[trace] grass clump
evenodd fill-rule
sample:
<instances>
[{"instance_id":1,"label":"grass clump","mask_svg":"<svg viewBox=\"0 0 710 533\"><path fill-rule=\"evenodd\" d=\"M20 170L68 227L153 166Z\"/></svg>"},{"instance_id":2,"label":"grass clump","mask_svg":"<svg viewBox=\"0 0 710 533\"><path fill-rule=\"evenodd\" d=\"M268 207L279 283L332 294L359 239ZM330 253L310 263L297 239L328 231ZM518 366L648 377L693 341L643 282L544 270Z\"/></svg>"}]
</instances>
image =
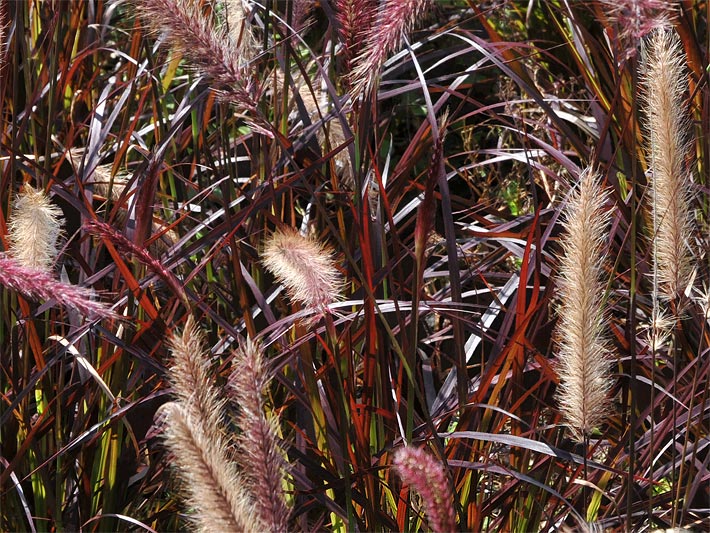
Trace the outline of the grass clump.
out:
<instances>
[{"instance_id":1,"label":"grass clump","mask_svg":"<svg viewBox=\"0 0 710 533\"><path fill-rule=\"evenodd\" d=\"M285 2L175 0L56 3L33 1L0 3L0 347L0 530L119 530L544 531L598 527L610 530L702 529L708 520L708 299L708 110L707 11L702 3L514 1L487 5L465 0Z\"/></svg>"}]
</instances>

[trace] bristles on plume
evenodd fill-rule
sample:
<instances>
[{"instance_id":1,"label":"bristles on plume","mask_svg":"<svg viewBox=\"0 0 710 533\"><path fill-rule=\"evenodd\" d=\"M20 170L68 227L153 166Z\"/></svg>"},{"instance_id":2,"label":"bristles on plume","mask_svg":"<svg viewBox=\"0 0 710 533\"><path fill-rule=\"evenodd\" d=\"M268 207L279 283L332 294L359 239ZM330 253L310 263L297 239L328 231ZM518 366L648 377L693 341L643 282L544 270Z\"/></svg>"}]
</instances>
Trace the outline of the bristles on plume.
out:
<instances>
[{"instance_id":1,"label":"bristles on plume","mask_svg":"<svg viewBox=\"0 0 710 533\"><path fill-rule=\"evenodd\" d=\"M152 32L165 34L166 44L173 50L182 53L195 69L209 78L222 99L232 104L239 110L256 112L258 98L253 80L248 69L248 62L241 50L224 31L216 29L195 4L186 0L130 0L140 18Z\"/></svg>"},{"instance_id":2,"label":"bristles on plume","mask_svg":"<svg viewBox=\"0 0 710 533\"><path fill-rule=\"evenodd\" d=\"M61 231L61 223L62 211L51 203L44 191L35 189L29 185L25 185L23 190L16 198L13 215L9 225L10 255L22 265L50 272L58 252L57 244Z\"/></svg>"},{"instance_id":3,"label":"bristles on plume","mask_svg":"<svg viewBox=\"0 0 710 533\"><path fill-rule=\"evenodd\" d=\"M90 318L116 318L116 314L100 302L92 300L94 293L89 289L56 280L50 272L33 267L29 267L22 264L16 259L0 254L0 284L17 292L29 299L54 300L59 304L77 311Z\"/></svg>"},{"instance_id":4,"label":"bristles on plume","mask_svg":"<svg viewBox=\"0 0 710 533\"><path fill-rule=\"evenodd\" d=\"M267 270L273 274L286 288L290 298L305 307L323 313L327 306L338 299L342 283L340 274L334 264L331 252L323 245L312 238L304 236L289 227L274 232L265 242L262 261Z\"/></svg>"},{"instance_id":5,"label":"bristles on plume","mask_svg":"<svg viewBox=\"0 0 710 533\"><path fill-rule=\"evenodd\" d=\"M218 427L221 423L221 415L224 405L220 392L214 385L210 372L210 359L209 354L204 345L202 333L190 314L181 334L174 334L170 339L168 344L172 357L172 365L170 369L170 380L175 394L178 400L193 419L205 421L210 427Z\"/></svg>"},{"instance_id":6,"label":"bristles on plume","mask_svg":"<svg viewBox=\"0 0 710 533\"><path fill-rule=\"evenodd\" d=\"M413 487L421 495L431 530L435 532L451 532L456 530L456 519L453 504L453 496L450 485L442 465L430 454L421 449L409 446L398 449L393 460L394 467L404 483Z\"/></svg>"},{"instance_id":7,"label":"bristles on plume","mask_svg":"<svg viewBox=\"0 0 710 533\"><path fill-rule=\"evenodd\" d=\"M266 418L263 391L268 382L261 347L252 341L248 341L234 353L233 362L234 366L230 381L230 389L235 400L241 410L239 421L242 432L239 437L240 463L251 484L253 493L259 495L255 500L255 512L271 532L278 533L288 530L288 521L290 512L287 506L283 490L283 473L284 461L277 435L277 422L275 417Z\"/></svg>"},{"instance_id":8,"label":"bristles on plume","mask_svg":"<svg viewBox=\"0 0 710 533\"><path fill-rule=\"evenodd\" d=\"M581 177L579 188L572 196L566 209L563 223L565 234L562 239L563 254L559 268L559 319L557 330L559 341L559 363L560 387L558 393L560 408L575 438L580 441L602 422L607 412L607 394L611 385L608 373L610 354L602 331L604 314L602 305L605 286L603 279L603 264L605 257L603 247L609 215L602 210L606 195L600 185L598 176L592 170L586 170Z\"/></svg>"},{"instance_id":9,"label":"bristles on plume","mask_svg":"<svg viewBox=\"0 0 710 533\"><path fill-rule=\"evenodd\" d=\"M253 505L243 478L239 474L235 466L226 456L227 444L218 429L190 415L188 407L181 402L168 404L164 409L166 416L166 442L170 450L174 454L179 473L183 477L189 496L189 501L194 511L192 518L202 532L228 531L264 531L263 523L252 513Z\"/></svg>"},{"instance_id":10,"label":"bristles on plume","mask_svg":"<svg viewBox=\"0 0 710 533\"><path fill-rule=\"evenodd\" d=\"M356 54L356 50L361 49L365 43L368 31L372 26L377 13L377 3L373 0L336 0L336 15L338 23L338 33L343 44L346 58L348 65Z\"/></svg>"},{"instance_id":11,"label":"bristles on plume","mask_svg":"<svg viewBox=\"0 0 710 533\"><path fill-rule=\"evenodd\" d=\"M683 295L690 282L692 270L690 248L691 218L690 199L691 177L685 161L688 151L688 132L689 122L685 109L684 93L688 86L687 72L684 67L686 63L679 38L673 30L657 30L651 36L644 51L643 72L644 99L646 106L646 131L651 183L653 230L653 255L654 285L660 294L670 300Z\"/></svg>"},{"instance_id":12,"label":"bristles on plume","mask_svg":"<svg viewBox=\"0 0 710 533\"><path fill-rule=\"evenodd\" d=\"M431 0L384 0L379 8L379 12L376 22L367 33L365 39L366 43L363 52L356 58L354 67L351 77L352 94L356 97L360 95L370 87L374 85L374 81L379 77L381 69L389 55L400 47L404 34L409 33L420 20L431 4Z\"/></svg>"}]
</instances>

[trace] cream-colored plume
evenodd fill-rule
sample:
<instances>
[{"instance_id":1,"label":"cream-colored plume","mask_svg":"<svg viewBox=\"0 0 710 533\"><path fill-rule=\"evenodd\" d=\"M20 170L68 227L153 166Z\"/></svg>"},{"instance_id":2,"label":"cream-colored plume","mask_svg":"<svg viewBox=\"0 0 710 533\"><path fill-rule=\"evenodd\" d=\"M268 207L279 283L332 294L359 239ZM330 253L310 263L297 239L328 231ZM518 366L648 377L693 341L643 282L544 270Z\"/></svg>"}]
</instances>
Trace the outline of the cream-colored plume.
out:
<instances>
[{"instance_id":1,"label":"cream-colored plume","mask_svg":"<svg viewBox=\"0 0 710 533\"><path fill-rule=\"evenodd\" d=\"M566 233L561 239L564 253L559 265L559 305L557 335L559 342L559 363L558 370L561 382L558 394L560 409L575 438L580 441L602 422L607 412L607 394L611 384L609 376L609 350L603 334L603 296L605 289L603 264L605 257L603 246L609 216L601 209L607 197L600 185L598 176L592 170L586 170L581 177L579 188L572 196L566 209L563 224Z\"/></svg>"},{"instance_id":2,"label":"cream-colored plume","mask_svg":"<svg viewBox=\"0 0 710 533\"><path fill-rule=\"evenodd\" d=\"M12 217L9 224L10 254L22 265L50 272L58 252L57 245L61 231L62 221L62 211L56 206L51 203L44 191L35 189L29 185L25 185L22 192L16 197Z\"/></svg>"},{"instance_id":3,"label":"cream-colored plume","mask_svg":"<svg viewBox=\"0 0 710 533\"><path fill-rule=\"evenodd\" d=\"M689 285L692 271L692 254L689 246L691 229L690 204L691 176L685 160L688 154L689 124L684 95L688 85L684 56L679 38L673 30L658 29L652 34L645 49L642 74L646 117L646 138L651 190L651 208L653 220L653 260L654 292L667 299L674 299L684 294Z\"/></svg>"}]
</instances>

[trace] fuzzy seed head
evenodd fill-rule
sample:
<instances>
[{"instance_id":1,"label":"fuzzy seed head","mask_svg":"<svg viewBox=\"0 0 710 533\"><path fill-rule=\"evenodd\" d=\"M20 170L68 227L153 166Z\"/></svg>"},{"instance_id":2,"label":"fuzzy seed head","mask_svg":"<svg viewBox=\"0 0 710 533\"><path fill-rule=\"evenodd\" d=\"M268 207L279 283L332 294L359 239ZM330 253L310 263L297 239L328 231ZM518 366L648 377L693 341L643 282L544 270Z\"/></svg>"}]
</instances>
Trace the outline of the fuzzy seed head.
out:
<instances>
[{"instance_id":1,"label":"fuzzy seed head","mask_svg":"<svg viewBox=\"0 0 710 533\"><path fill-rule=\"evenodd\" d=\"M90 289L62 282L55 279L52 273L33 267L24 266L17 259L0 254L0 285L4 286L18 292L29 299L38 300L53 300L66 307L71 308L85 315L94 318L102 317L109 318L116 318L114 313L102 303L94 299L94 294Z\"/></svg>"},{"instance_id":2,"label":"fuzzy seed head","mask_svg":"<svg viewBox=\"0 0 710 533\"><path fill-rule=\"evenodd\" d=\"M304 307L324 312L328 305L339 299L342 282L341 276L334 264L332 254L324 245L289 228L275 231L265 242L262 261L266 269L274 275L286 288L290 298Z\"/></svg>"},{"instance_id":3,"label":"fuzzy seed head","mask_svg":"<svg viewBox=\"0 0 710 533\"><path fill-rule=\"evenodd\" d=\"M224 531L264 531L264 526L253 512L253 502L246 483L234 464L227 457L228 444L218 429L194 418L184 404L179 402L169 404L164 408L166 433L166 443L175 457L180 476L184 479L190 502L195 512L191 517L201 531L207 532Z\"/></svg>"},{"instance_id":4,"label":"fuzzy seed head","mask_svg":"<svg viewBox=\"0 0 710 533\"><path fill-rule=\"evenodd\" d=\"M168 344L172 354L172 365L170 369L170 378L175 394L190 416L196 420L200 420L211 427L215 428L221 425L221 418L224 402L218 389L214 385L210 370L211 363L208 351L205 347L203 333L190 314L181 334L174 334L170 339Z\"/></svg>"},{"instance_id":5,"label":"fuzzy seed head","mask_svg":"<svg viewBox=\"0 0 710 533\"><path fill-rule=\"evenodd\" d=\"M456 520L453 505L453 496L450 485L443 467L432 455L422 449L407 446L399 449L395 454L393 461L394 467L404 483L415 488L422 498L431 529L435 532L450 532L456 530Z\"/></svg>"},{"instance_id":6,"label":"fuzzy seed head","mask_svg":"<svg viewBox=\"0 0 710 533\"><path fill-rule=\"evenodd\" d=\"M645 51L642 74L646 112L646 126L647 148L651 180L651 207L653 222L654 280L662 296L668 299L674 299L683 294L689 285L692 272L692 255L689 247L691 228L691 213L690 204L691 176L685 161L689 151L688 138L689 120L685 110L685 92L688 86L687 73L684 68L685 60L680 41L676 33L670 30L657 30L650 37Z\"/></svg>"},{"instance_id":7,"label":"fuzzy seed head","mask_svg":"<svg viewBox=\"0 0 710 533\"><path fill-rule=\"evenodd\" d=\"M153 33L161 33L165 35L165 42L172 50L182 53L189 61L193 68L206 76L211 82L221 99L232 104L241 111L255 111L257 104L258 96L244 52L224 31L216 29L212 23L193 2L186 0L130 0L140 18ZM229 11L234 17L230 24L242 26L238 21L243 12L235 1Z\"/></svg>"},{"instance_id":8,"label":"fuzzy seed head","mask_svg":"<svg viewBox=\"0 0 710 533\"><path fill-rule=\"evenodd\" d=\"M377 12L376 0L335 0L336 14L338 25L338 32L345 49L346 58L348 62L352 59L357 49L361 48L367 39L367 32L371 27L376 16Z\"/></svg>"},{"instance_id":9,"label":"fuzzy seed head","mask_svg":"<svg viewBox=\"0 0 710 533\"><path fill-rule=\"evenodd\" d=\"M559 298L560 303L557 333L559 340L559 373L561 382L558 394L561 411L575 438L580 441L602 422L607 412L607 394L611 384L608 374L610 353L603 332L604 316L602 302L605 286L603 280L603 264L605 257L603 250L608 216L602 209L606 196L595 173L587 169L582 175L579 190L574 193L567 206L563 223L566 234L562 238L563 256L560 261Z\"/></svg>"},{"instance_id":10,"label":"fuzzy seed head","mask_svg":"<svg viewBox=\"0 0 710 533\"><path fill-rule=\"evenodd\" d=\"M22 265L46 271L50 271L58 252L57 247L57 242L61 233L61 225L62 211L56 206L52 205L44 191L35 189L27 184L23 190L16 198L13 216L9 224L10 254Z\"/></svg>"},{"instance_id":11,"label":"fuzzy seed head","mask_svg":"<svg viewBox=\"0 0 710 533\"><path fill-rule=\"evenodd\" d=\"M229 391L241 410L239 425L242 429L238 441L240 452L240 463L249 482L253 488L253 492L260 495L255 501L255 512L270 532L277 533L288 530L289 512L283 490L283 476L284 464L283 453L278 440L278 424L275 416L267 417L265 407L263 392L268 380L261 346L248 340L241 348L234 352L233 365Z\"/></svg>"},{"instance_id":12,"label":"fuzzy seed head","mask_svg":"<svg viewBox=\"0 0 710 533\"><path fill-rule=\"evenodd\" d=\"M421 19L431 4L431 0L384 0L379 8L379 13L376 21L372 28L366 33L364 50L355 60L355 67L352 73L352 95L358 96L375 82L382 67L390 54L399 48L403 39L403 34L409 33Z\"/></svg>"}]
</instances>

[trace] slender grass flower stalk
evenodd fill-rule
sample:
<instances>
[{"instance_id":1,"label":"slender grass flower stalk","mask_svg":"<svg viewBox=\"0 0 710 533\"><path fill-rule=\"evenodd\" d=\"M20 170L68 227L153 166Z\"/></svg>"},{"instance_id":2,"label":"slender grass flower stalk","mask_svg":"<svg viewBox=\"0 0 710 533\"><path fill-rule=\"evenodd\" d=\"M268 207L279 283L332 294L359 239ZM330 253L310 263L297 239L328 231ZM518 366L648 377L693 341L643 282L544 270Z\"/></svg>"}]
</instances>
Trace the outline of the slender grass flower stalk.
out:
<instances>
[{"instance_id":1,"label":"slender grass flower stalk","mask_svg":"<svg viewBox=\"0 0 710 533\"><path fill-rule=\"evenodd\" d=\"M581 442L602 422L608 411L607 396L611 383L608 373L609 350L602 331L604 313L602 303L605 286L603 280L603 264L605 257L603 246L609 216L601 209L607 197L601 188L597 174L588 168L581 176L579 188L572 196L567 207L563 223L566 233L562 240L563 254L560 264L559 298L560 302L557 332L559 340L559 373L561 382L558 397L561 411L575 438Z\"/></svg>"},{"instance_id":2,"label":"slender grass flower stalk","mask_svg":"<svg viewBox=\"0 0 710 533\"><path fill-rule=\"evenodd\" d=\"M277 230L268 237L264 245L262 260L265 267L285 286L290 298L304 307L322 313L327 310L327 306L339 298L342 282L341 276L334 264L331 252L322 244L312 238L303 236L294 229L286 228Z\"/></svg>"},{"instance_id":3,"label":"slender grass flower stalk","mask_svg":"<svg viewBox=\"0 0 710 533\"><path fill-rule=\"evenodd\" d=\"M61 223L62 212L58 207L52 204L44 191L35 189L29 185L25 185L22 192L16 197L13 215L9 224L10 255L22 265L39 269L45 271L50 271L58 252L57 244L61 231Z\"/></svg>"},{"instance_id":4,"label":"slender grass flower stalk","mask_svg":"<svg viewBox=\"0 0 710 533\"><path fill-rule=\"evenodd\" d=\"M166 443L174 455L177 467L189 494L189 502L194 512L191 517L200 530L206 533L220 531L265 531L264 527L253 513L253 503L246 490L244 481L238 472L235 465L227 457L228 444L219 430L201 420L197 420L189 414L189 408L181 402L169 403L165 408Z\"/></svg>"},{"instance_id":5,"label":"slender grass flower stalk","mask_svg":"<svg viewBox=\"0 0 710 533\"><path fill-rule=\"evenodd\" d=\"M368 32L365 38L366 43L364 49L355 60L355 66L351 75L352 94L357 97L374 84L380 73L381 69L389 55L401 46L403 34L410 32L430 6L432 0L385 0L379 8L375 23ZM372 5L373 10L376 5Z\"/></svg>"},{"instance_id":6,"label":"slender grass flower stalk","mask_svg":"<svg viewBox=\"0 0 710 533\"><path fill-rule=\"evenodd\" d=\"M678 36L673 30L658 29L650 37L644 52L642 74L646 115L647 148L651 179L653 231L653 261L654 295L671 300L682 296L689 285L692 272L692 254L689 247L691 224L690 196L691 184L690 171L684 161L689 151L689 121L685 109L684 93L688 86L684 56Z\"/></svg>"},{"instance_id":7,"label":"slender grass flower stalk","mask_svg":"<svg viewBox=\"0 0 710 533\"><path fill-rule=\"evenodd\" d=\"M453 495L445 472L441 464L430 454L422 449L406 446L396 452L392 463L404 483L415 488L422 498L424 507L429 521L430 528L435 532L451 532L456 530L456 519L453 504Z\"/></svg>"},{"instance_id":8,"label":"slender grass flower stalk","mask_svg":"<svg viewBox=\"0 0 710 533\"><path fill-rule=\"evenodd\" d=\"M277 438L277 422L275 417L268 418L265 412L263 393L268 381L260 345L248 340L243 346L234 353L234 366L230 381L230 391L240 408L239 424L242 431L238 439L240 451L240 463L255 495L254 502L255 513L272 533L287 531L290 512L286 504L283 488L283 473L284 463L282 451Z\"/></svg>"},{"instance_id":9,"label":"slender grass flower stalk","mask_svg":"<svg viewBox=\"0 0 710 533\"><path fill-rule=\"evenodd\" d=\"M170 48L183 54L195 69L209 78L221 99L234 105L238 110L250 112L250 118L255 119L257 112L258 94L248 64L248 59L225 31L215 28L198 7L196 2L185 0L129 0L135 6L137 14L152 32L165 34L166 43ZM237 23L234 18L229 22L233 25ZM248 39L242 39L241 43L246 43Z\"/></svg>"},{"instance_id":10,"label":"slender grass flower stalk","mask_svg":"<svg viewBox=\"0 0 710 533\"><path fill-rule=\"evenodd\" d=\"M180 476L185 480L190 504L194 510L193 520L202 531L264 531L260 518L254 514L254 502L246 480L228 456L229 444L224 435L222 415L224 411L225 401L209 375L209 362L200 331L190 316L182 334L173 336L170 341L173 363L170 374L177 401L168 405L165 418L166 444L175 456Z\"/></svg>"},{"instance_id":11,"label":"slender grass flower stalk","mask_svg":"<svg viewBox=\"0 0 710 533\"><path fill-rule=\"evenodd\" d=\"M101 318L113 318L117 316L106 305L92 299L94 293L89 289L56 280L51 273L34 267L29 267L22 264L17 260L0 254L0 284L15 291L32 300L54 300L61 305L75 310L86 316Z\"/></svg>"}]
</instances>

